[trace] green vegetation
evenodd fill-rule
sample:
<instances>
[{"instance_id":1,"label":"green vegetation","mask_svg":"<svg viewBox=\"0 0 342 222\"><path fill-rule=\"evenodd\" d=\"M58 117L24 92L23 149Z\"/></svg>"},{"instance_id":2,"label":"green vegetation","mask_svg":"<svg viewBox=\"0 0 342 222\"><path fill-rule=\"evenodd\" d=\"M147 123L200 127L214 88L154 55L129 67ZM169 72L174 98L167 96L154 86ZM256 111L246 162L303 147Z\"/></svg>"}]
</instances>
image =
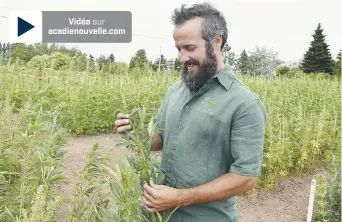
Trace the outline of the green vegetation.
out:
<instances>
[{"instance_id":1,"label":"green vegetation","mask_svg":"<svg viewBox=\"0 0 342 222\"><path fill-rule=\"evenodd\" d=\"M0 221L51 221L60 204L70 201L71 207L68 217L69 221L128 221L147 221L148 217L155 221L166 221L171 212L164 212L160 215L147 213L141 205L141 183L153 177L154 183L161 183L164 179L158 168L158 160L153 158L150 152L151 134L152 126L148 124L156 112L167 89L179 79L180 64L178 59L168 61L163 55L160 61L161 67L159 72L159 60L148 62L145 50L139 50L129 64L116 62L113 53L107 58L102 55L96 59L91 55L87 56L78 50L40 44L29 46L21 44L8 45L0 44L0 118L0 213ZM341 54L337 55L334 68L330 68L330 59L323 59L326 63L319 66L327 69L313 69L308 53L304 60L303 67L280 65L274 53L258 47L248 55L245 49L238 60L227 45L225 54L227 61L239 72L238 77L261 98L267 109L268 119L265 138L263 172L259 179L259 188L275 189L280 179L289 176L298 176L319 168L325 168L330 176L318 176L317 202L315 208L315 216L317 221L337 221L340 210L340 147L341 136L340 75L341 65ZM63 158L66 152L62 149L68 135L87 135L113 132L113 124L119 112L132 113L136 129L133 134L127 133L119 145L130 149L133 154L113 167L109 148L102 150L96 143L88 154L86 165L80 174L72 198L68 200L64 197L53 194L52 187L63 179ZM173 69L167 70L170 63L174 64ZM312 48L312 52L323 51ZM312 43L313 47L323 44Z\"/></svg>"},{"instance_id":2,"label":"green vegetation","mask_svg":"<svg viewBox=\"0 0 342 222\"><path fill-rule=\"evenodd\" d=\"M52 110L48 111L39 110L36 106L28 101L23 105L19 112L13 113L13 107L8 99L0 101L0 209L0 221L51 221L56 211L63 202L62 196L55 195L50 193L52 186L58 182L64 179L63 172L63 157L65 153L61 148L65 143L66 133L58 123L58 114Z\"/></svg>"}]
</instances>

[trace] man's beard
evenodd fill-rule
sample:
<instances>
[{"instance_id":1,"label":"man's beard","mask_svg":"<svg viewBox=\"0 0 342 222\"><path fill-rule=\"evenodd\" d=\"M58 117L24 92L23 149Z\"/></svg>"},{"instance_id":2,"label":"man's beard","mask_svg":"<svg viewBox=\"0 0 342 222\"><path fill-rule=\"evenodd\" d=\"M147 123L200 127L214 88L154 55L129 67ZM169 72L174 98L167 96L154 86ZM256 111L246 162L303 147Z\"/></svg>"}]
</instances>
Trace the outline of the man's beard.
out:
<instances>
[{"instance_id":1,"label":"man's beard","mask_svg":"<svg viewBox=\"0 0 342 222\"><path fill-rule=\"evenodd\" d=\"M206 57L202 65L200 66L199 62L195 60L190 59L189 61L183 64L182 73L181 72L182 79L185 84L189 89L191 91L196 91L200 89L210 78L216 74L217 66L216 56L215 55L213 51L213 47L208 43L207 42L206 49ZM188 70L188 65L194 65L198 66L198 69L196 73L189 73Z\"/></svg>"}]
</instances>

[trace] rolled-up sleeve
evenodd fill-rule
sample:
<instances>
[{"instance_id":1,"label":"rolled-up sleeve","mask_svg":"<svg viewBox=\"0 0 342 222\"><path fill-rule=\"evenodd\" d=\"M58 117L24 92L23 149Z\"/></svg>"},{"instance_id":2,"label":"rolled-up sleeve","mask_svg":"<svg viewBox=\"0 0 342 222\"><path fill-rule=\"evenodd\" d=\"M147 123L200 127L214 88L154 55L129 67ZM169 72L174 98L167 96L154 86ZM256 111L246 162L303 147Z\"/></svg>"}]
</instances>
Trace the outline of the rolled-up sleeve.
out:
<instances>
[{"instance_id":1,"label":"rolled-up sleeve","mask_svg":"<svg viewBox=\"0 0 342 222\"><path fill-rule=\"evenodd\" d=\"M231 132L231 154L233 158L233 162L230 168L230 172L245 176L260 176L262 167L264 141L266 124L267 120L267 112L265 107L259 99L255 99L246 103L233 119L232 123Z\"/></svg>"}]
</instances>

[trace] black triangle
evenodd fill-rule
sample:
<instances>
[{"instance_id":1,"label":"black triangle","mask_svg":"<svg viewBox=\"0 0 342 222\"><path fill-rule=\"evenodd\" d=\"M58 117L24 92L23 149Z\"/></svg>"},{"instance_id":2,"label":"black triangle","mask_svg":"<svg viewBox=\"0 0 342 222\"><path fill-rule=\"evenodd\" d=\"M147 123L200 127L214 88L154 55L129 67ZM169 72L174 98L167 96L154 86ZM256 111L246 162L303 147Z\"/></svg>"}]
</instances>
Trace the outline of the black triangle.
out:
<instances>
[{"instance_id":1,"label":"black triangle","mask_svg":"<svg viewBox=\"0 0 342 222\"><path fill-rule=\"evenodd\" d=\"M18 37L30 30L35 27L36 26L34 26L26 21L19 17L18 18Z\"/></svg>"}]
</instances>

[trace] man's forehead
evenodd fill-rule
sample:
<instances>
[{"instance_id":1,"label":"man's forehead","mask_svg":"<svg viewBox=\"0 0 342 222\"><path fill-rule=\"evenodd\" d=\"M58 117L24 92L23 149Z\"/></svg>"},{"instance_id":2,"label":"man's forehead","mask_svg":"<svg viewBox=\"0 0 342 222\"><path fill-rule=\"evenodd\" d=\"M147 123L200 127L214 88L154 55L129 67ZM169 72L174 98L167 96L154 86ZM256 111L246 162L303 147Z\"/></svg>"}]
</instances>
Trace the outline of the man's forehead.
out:
<instances>
[{"instance_id":1,"label":"man's forehead","mask_svg":"<svg viewBox=\"0 0 342 222\"><path fill-rule=\"evenodd\" d=\"M196 31L200 31L202 29L203 19L201 18L194 18L182 23L184 24L175 25L174 29L174 33L177 32L185 32Z\"/></svg>"},{"instance_id":2,"label":"man's forehead","mask_svg":"<svg viewBox=\"0 0 342 222\"><path fill-rule=\"evenodd\" d=\"M174 27L173 36L175 43L176 47L177 46L192 44L198 44L198 41L202 39L202 36L201 27L193 25L185 24L181 26L176 26Z\"/></svg>"}]
</instances>

